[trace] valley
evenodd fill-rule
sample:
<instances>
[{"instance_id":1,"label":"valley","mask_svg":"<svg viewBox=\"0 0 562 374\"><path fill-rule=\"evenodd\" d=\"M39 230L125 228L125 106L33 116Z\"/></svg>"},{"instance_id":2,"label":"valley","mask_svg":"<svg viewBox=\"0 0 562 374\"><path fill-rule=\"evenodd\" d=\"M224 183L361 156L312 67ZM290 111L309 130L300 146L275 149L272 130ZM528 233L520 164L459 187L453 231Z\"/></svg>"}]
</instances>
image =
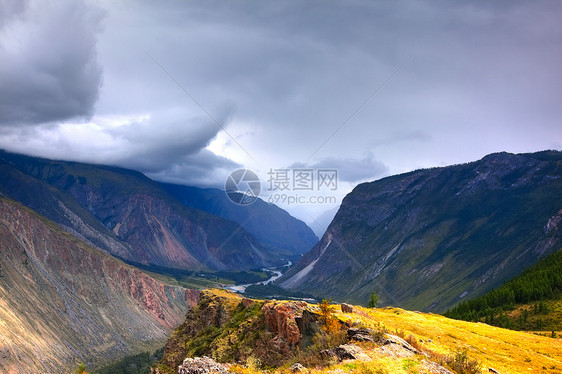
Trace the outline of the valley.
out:
<instances>
[{"instance_id":1,"label":"valley","mask_svg":"<svg viewBox=\"0 0 562 374\"><path fill-rule=\"evenodd\" d=\"M562 0L524 1L396 1L374 0L333 1L220 1L0 0L0 374L562 374Z\"/></svg>"},{"instance_id":2,"label":"valley","mask_svg":"<svg viewBox=\"0 0 562 374\"><path fill-rule=\"evenodd\" d=\"M506 374L526 370L558 373L562 367L558 353L560 322L559 256L562 245L562 152L549 151L530 154L494 154L472 163L417 171L358 185L347 197L320 241L304 223L258 199L256 207L232 207L218 190L158 183L133 170L0 153L0 242L0 311L1 371L20 374L29 369L48 373L71 369L83 361L91 371L119 361L142 360L146 372L152 353L166 343L159 371L168 374L188 356L207 355L223 363L234 364L234 372L253 374L265 369L284 372L299 359L312 372L364 372L373 365L393 373L458 371L453 361L466 354L474 362ZM487 309L480 311L478 296L501 300L511 284L538 296L495 305L486 299ZM359 345L361 359L340 362L328 354L343 344ZM343 335L351 328L367 329L375 341L353 342ZM364 308L372 292L378 294L380 309ZM447 316L470 321L458 321L434 314L456 306ZM409 342L399 348L393 345L394 336ZM330 299L355 305L328 304ZM330 310L329 324L322 311Z\"/></svg>"}]
</instances>

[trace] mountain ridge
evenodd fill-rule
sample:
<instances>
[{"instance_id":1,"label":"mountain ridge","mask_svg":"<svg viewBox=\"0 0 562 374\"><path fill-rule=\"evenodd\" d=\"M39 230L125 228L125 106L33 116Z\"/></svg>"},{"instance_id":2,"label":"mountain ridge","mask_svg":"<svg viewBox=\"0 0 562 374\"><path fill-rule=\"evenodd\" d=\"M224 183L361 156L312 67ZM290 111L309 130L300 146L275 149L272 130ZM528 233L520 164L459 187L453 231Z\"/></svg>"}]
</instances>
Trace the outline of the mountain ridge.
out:
<instances>
[{"instance_id":1,"label":"mountain ridge","mask_svg":"<svg viewBox=\"0 0 562 374\"><path fill-rule=\"evenodd\" d=\"M233 204L229 199L224 191L214 188L204 188L161 183L165 190L169 192L186 205L193 208L202 210L229 220L235 221L255 236L260 243L278 253L292 258L296 258L310 250L318 240L312 229L303 222L293 217L286 211L273 204L268 203L258 198L252 204L246 205Z\"/></svg>"},{"instance_id":2,"label":"mountain ridge","mask_svg":"<svg viewBox=\"0 0 562 374\"><path fill-rule=\"evenodd\" d=\"M180 269L206 270L251 269L284 264L284 256L267 248L237 223L187 206L163 189L161 185L138 172L115 167L51 160L0 152L0 171L4 177L0 182L0 193L24 204L62 225L68 231L112 254L128 261Z\"/></svg>"},{"instance_id":3,"label":"mountain ridge","mask_svg":"<svg viewBox=\"0 0 562 374\"><path fill-rule=\"evenodd\" d=\"M562 152L546 151L532 154L495 153L475 162L453 166L418 170L359 185L345 197L339 210L322 239L301 261L278 281L284 287L318 295L330 295L338 300L366 303L371 291L378 292L384 303L421 310L442 311L464 298L480 294L517 274L541 257L559 248L562 244L560 230L546 230L548 222L562 213Z\"/></svg>"}]
</instances>

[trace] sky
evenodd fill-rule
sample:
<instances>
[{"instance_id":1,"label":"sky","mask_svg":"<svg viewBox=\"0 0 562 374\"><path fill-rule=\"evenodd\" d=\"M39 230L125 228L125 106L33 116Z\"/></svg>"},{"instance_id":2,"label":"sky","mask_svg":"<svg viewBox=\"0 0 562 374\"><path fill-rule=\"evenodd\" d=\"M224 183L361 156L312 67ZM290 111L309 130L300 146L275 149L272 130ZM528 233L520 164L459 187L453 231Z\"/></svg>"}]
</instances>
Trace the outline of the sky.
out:
<instances>
[{"instance_id":1,"label":"sky","mask_svg":"<svg viewBox=\"0 0 562 374\"><path fill-rule=\"evenodd\" d=\"M415 169L475 161L492 152L531 152L548 149L562 149L562 49L562 1L340 1L174 1L0 0L0 149L49 158L115 165L140 170L155 180L222 189L229 173L242 168L254 171L262 182L261 196L308 222L336 206L356 184ZM296 172L312 169L312 190L297 188ZM317 173L322 170L337 170L337 185L322 185ZM289 180L289 188L282 189L280 182Z\"/></svg>"}]
</instances>

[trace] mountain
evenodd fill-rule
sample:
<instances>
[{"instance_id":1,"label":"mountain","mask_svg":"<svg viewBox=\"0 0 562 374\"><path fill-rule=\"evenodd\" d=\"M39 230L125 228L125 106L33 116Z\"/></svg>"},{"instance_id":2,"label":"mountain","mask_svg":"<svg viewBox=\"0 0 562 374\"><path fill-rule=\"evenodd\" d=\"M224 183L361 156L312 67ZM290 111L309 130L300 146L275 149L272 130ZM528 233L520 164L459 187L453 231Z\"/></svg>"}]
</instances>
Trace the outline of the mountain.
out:
<instances>
[{"instance_id":1,"label":"mountain","mask_svg":"<svg viewBox=\"0 0 562 374\"><path fill-rule=\"evenodd\" d=\"M142 272L87 244L61 229L58 225L11 200L0 198L0 373L68 373L79 362L84 362L93 367L114 361L124 355L154 349L162 345L171 331L183 320L191 293L183 288L165 285Z\"/></svg>"},{"instance_id":2,"label":"mountain","mask_svg":"<svg viewBox=\"0 0 562 374\"><path fill-rule=\"evenodd\" d=\"M184 204L189 207L205 211L211 214L236 222L255 237L261 244L273 251L289 257L299 256L307 252L318 242L318 238L310 228L303 222L293 217L289 213L273 204L269 204L258 198L251 204L242 206L231 202L223 190L211 188L203 189L195 187L169 184L161 184L163 188Z\"/></svg>"},{"instance_id":3,"label":"mountain","mask_svg":"<svg viewBox=\"0 0 562 374\"><path fill-rule=\"evenodd\" d=\"M340 207L335 207L320 214L310 225L314 232L320 237L325 233L330 223L331 223L339 208Z\"/></svg>"},{"instance_id":4,"label":"mountain","mask_svg":"<svg viewBox=\"0 0 562 374\"><path fill-rule=\"evenodd\" d=\"M133 263L180 269L209 270L250 269L283 264L281 256L265 248L258 240L236 223L184 205L155 182L138 172L120 168L44 159L0 152L0 193L25 205L59 224L66 230L113 255Z\"/></svg>"},{"instance_id":5,"label":"mountain","mask_svg":"<svg viewBox=\"0 0 562 374\"><path fill-rule=\"evenodd\" d=\"M367 303L371 291L378 292L383 303L421 310L441 312L463 300L481 295L520 273L539 259L562 248L562 233L559 223L562 217L562 152L547 151L531 154L498 153L486 156L482 160L466 164L414 171L359 185L345 197L337 214L319 243L280 280L280 286L317 295L328 295L338 300Z\"/></svg>"},{"instance_id":6,"label":"mountain","mask_svg":"<svg viewBox=\"0 0 562 374\"><path fill-rule=\"evenodd\" d=\"M486 372L508 374L528 372L560 373L562 354L562 340L502 329L481 323L473 323L449 319L442 316L409 311L397 308L370 309L351 305L331 305L327 302L315 305L301 301L251 300L225 291L207 290L200 293L199 303L187 313L185 321L174 332L166 344L163 359L154 371L159 374L208 372L201 369L212 368L219 372L255 373L262 369L278 373L296 372L333 373L438 373L442 374Z\"/></svg>"},{"instance_id":7,"label":"mountain","mask_svg":"<svg viewBox=\"0 0 562 374\"><path fill-rule=\"evenodd\" d=\"M483 321L487 323L507 328L525 330L562 331L562 249L542 259L519 275L497 288L475 299L464 301L445 313L447 317L472 321ZM561 225L561 219L550 224Z\"/></svg>"}]
</instances>

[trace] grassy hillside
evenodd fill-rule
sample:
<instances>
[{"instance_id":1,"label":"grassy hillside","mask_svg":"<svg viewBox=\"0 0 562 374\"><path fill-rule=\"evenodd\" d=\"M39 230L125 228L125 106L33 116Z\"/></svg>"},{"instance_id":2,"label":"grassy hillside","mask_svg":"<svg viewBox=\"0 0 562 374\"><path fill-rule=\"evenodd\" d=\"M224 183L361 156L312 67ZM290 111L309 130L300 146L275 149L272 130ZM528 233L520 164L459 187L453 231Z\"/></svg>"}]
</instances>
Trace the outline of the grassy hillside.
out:
<instances>
[{"instance_id":1,"label":"grassy hillside","mask_svg":"<svg viewBox=\"0 0 562 374\"><path fill-rule=\"evenodd\" d=\"M461 303L445 313L447 317L472 321L484 321L491 324L512 329L552 331L562 330L562 249L543 259L519 275L498 288L478 298Z\"/></svg>"},{"instance_id":2,"label":"grassy hillside","mask_svg":"<svg viewBox=\"0 0 562 374\"><path fill-rule=\"evenodd\" d=\"M343 313L339 305L330 306L329 318L337 322L326 325L321 321L324 314L319 306L302 302L248 300L226 291L203 291L199 305L188 314L185 322L174 332L165 349L164 358L159 367L162 373L172 373L183 358L206 355L212 357L218 361L233 364L232 371L240 373L255 373L268 368L269 372L289 373L289 366L297 362L303 364L312 373L436 373L435 365L442 365L458 373L486 373L490 367L501 373L562 373L562 340L499 328L482 323L475 323L450 319L439 315L409 311L397 308L370 309L354 306L351 313ZM360 359L339 361L325 358L321 351L345 342L346 331L351 327L372 329L375 342L353 342L364 352ZM378 339L392 335L402 337L419 351L415 354L395 344L382 343ZM272 356L268 353L268 348L284 354ZM459 369L458 363L465 363L465 369Z\"/></svg>"}]
</instances>

